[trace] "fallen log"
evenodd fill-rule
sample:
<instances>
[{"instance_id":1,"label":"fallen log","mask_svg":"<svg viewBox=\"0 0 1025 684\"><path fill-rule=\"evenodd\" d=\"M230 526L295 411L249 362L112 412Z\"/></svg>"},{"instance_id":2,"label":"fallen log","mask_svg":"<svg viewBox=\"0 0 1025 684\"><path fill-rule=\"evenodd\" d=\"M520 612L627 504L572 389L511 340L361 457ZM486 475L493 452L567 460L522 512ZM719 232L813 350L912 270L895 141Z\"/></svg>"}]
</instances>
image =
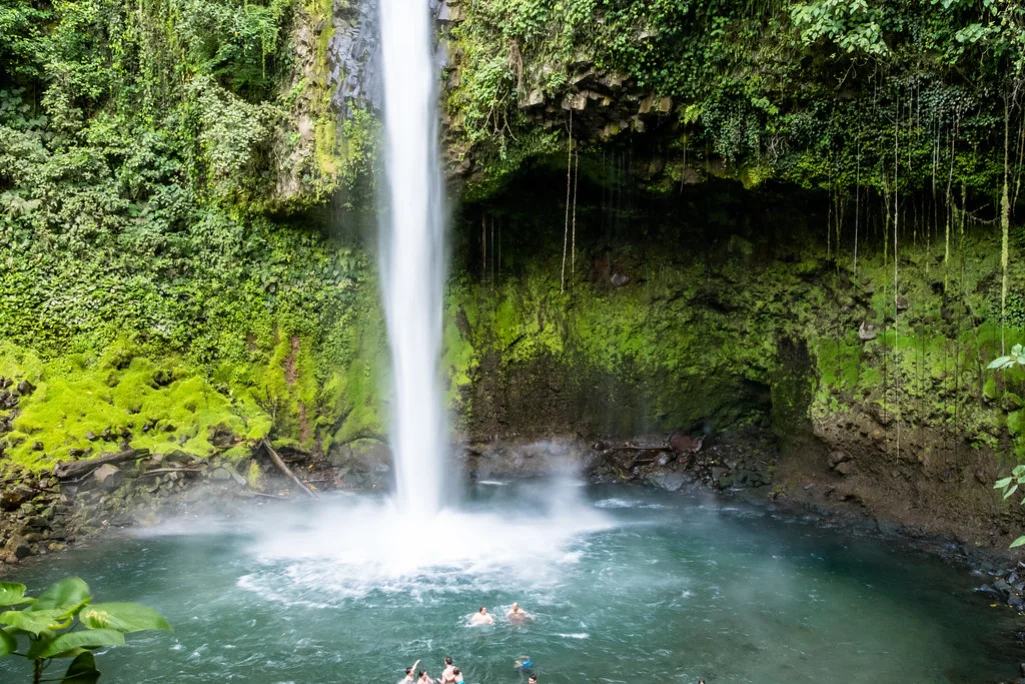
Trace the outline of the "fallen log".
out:
<instances>
[{"instance_id":1,"label":"fallen log","mask_svg":"<svg viewBox=\"0 0 1025 684\"><path fill-rule=\"evenodd\" d=\"M68 462L60 462L54 466L53 472L54 476L61 480L69 480L84 477L100 466L107 464L114 464L137 459L150 455L149 449L128 449L114 454L107 454L94 458Z\"/></svg>"},{"instance_id":2,"label":"fallen log","mask_svg":"<svg viewBox=\"0 0 1025 684\"><path fill-rule=\"evenodd\" d=\"M264 439L263 443L267 451L275 465L301 489L310 497L317 498L317 495L304 484L298 478L287 466L271 445L268 439Z\"/></svg>"}]
</instances>

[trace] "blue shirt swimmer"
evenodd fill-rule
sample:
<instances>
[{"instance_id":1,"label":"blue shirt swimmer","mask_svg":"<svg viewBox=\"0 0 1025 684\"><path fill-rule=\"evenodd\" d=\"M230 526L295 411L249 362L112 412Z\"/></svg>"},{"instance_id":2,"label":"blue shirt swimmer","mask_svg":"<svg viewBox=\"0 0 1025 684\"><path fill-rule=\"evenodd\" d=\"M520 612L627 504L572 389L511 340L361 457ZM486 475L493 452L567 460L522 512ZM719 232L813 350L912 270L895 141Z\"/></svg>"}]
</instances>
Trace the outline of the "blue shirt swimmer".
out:
<instances>
[{"instance_id":1,"label":"blue shirt swimmer","mask_svg":"<svg viewBox=\"0 0 1025 684\"><path fill-rule=\"evenodd\" d=\"M515 661L514 667L518 670L522 672L527 671L534 666L531 657L526 655L522 655L519 659Z\"/></svg>"}]
</instances>

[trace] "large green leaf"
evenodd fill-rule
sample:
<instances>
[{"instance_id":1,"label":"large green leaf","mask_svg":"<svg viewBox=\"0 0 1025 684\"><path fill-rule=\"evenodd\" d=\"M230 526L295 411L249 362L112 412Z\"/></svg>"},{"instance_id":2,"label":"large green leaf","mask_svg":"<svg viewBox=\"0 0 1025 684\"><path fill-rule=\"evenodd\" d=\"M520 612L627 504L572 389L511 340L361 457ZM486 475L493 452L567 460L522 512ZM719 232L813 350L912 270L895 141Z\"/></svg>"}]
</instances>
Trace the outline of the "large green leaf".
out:
<instances>
[{"instance_id":1,"label":"large green leaf","mask_svg":"<svg viewBox=\"0 0 1025 684\"><path fill-rule=\"evenodd\" d=\"M95 668L95 659L92 653L86 652L79 655L73 660L63 678L60 684L95 684L98 680L100 676L100 672Z\"/></svg>"},{"instance_id":2,"label":"large green leaf","mask_svg":"<svg viewBox=\"0 0 1025 684\"><path fill-rule=\"evenodd\" d=\"M171 631L171 627L160 613L148 607L133 603L102 603L90 605L79 614L80 621L86 626L93 629L109 628L124 632L134 632L148 630L158 630Z\"/></svg>"},{"instance_id":3,"label":"large green leaf","mask_svg":"<svg viewBox=\"0 0 1025 684\"><path fill-rule=\"evenodd\" d=\"M25 596L26 586L18 583L0 582L0 606L9 606L30 603L35 600Z\"/></svg>"},{"instance_id":4,"label":"large green leaf","mask_svg":"<svg viewBox=\"0 0 1025 684\"><path fill-rule=\"evenodd\" d=\"M38 611L60 610L64 614L72 614L91 600L89 588L84 581L76 577L70 577L59 581L51 586L42 593L33 605L26 609L27 612Z\"/></svg>"},{"instance_id":5,"label":"large green leaf","mask_svg":"<svg viewBox=\"0 0 1025 684\"><path fill-rule=\"evenodd\" d=\"M108 646L125 646L124 634L114 629L90 629L82 631L70 632L61 635L54 639L42 653L41 657L45 658L56 657L79 648L92 648Z\"/></svg>"},{"instance_id":6,"label":"large green leaf","mask_svg":"<svg viewBox=\"0 0 1025 684\"><path fill-rule=\"evenodd\" d=\"M4 630L0 629L0 657L6 656L16 651L17 647L17 642L14 636Z\"/></svg>"},{"instance_id":7,"label":"large green leaf","mask_svg":"<svg viewBox=\"0 0 1025 684\"><path fill-rule=\"evenodd\" d=\"M57 629L65 627L70 622L61 608L56 610L34 611L7 611L0 614L0 624L6 624L38 636L41 632L51 629Z\"/></svg>"}]
</instances>

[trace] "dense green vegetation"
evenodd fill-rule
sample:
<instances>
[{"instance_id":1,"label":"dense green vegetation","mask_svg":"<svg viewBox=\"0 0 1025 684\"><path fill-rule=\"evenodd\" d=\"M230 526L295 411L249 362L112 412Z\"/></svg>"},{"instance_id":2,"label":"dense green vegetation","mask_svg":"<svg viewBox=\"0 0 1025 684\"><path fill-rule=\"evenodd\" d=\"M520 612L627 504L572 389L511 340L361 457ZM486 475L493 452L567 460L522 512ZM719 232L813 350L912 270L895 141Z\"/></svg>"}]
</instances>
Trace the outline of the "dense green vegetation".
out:
<instances>
[{"instance_id":1,"label":"dense green vegetation","mask_svg":"<svg viewBox=\"0 0 1025 684\"><path fill-rule=\"evenodd\" d=\"M542 428L622 431L683 428L709 418L721 426L786 429L807 418L820 428L851 414L877 416L883 435L872 448L899 455L909 439L933 446L951 435L987 453L1025 458L1025 407L1016 372L985 377L984 364L1021 339L1025 319L1016 218L1025 158L1025 7L1003 0L816 0L811 2L716 0L478 0L449 6L444 114L447 155L464 191L458 211L444 353L460 427L471 436ZM123 437L134 446L242 456L267 435L279 446L327 453L381 439L384 343L371 258L356 237L369 205L377 124L367 103L351 102L343 119L333 109L330 48L340 17L356 5L308 0L0 1L0 376L30 381L2 445L6 460L39 470ZM717 175L740 181L788 209L777 222L746 211L733 186L719 207L690 196L691 185L704 182L703 197L722 199ZM557 260L571 216L561 188L569 158L579 171L579 242L563 280ZM482 221L500 233L481 272L475 243ZM952 468L937 458L920 462L942 476ZM630 284L610 286L615 268Z\"/></svg>"},{"instance_id":2,"label":"dense green vegetation","mask_svg":"<svg viewBox=\"0 0 1025 684\"><path fill-rule=\"evenodd\" d=\"M101 674L96 668L93 650L126 645L124 634L151 630L170 631L171 627L159 613L147 607L131 603L93 603L89 587L79 578L71 577L59 581L47 589L37 598L26 596L26 585L10 582L0 582L0 607L6 608L0 615L0 624L7 625L0 633L0 657L15 656L24 658L32 663L32 682L53 681L96 684ZM62 679L43 679L54 659L72 659Z\"/></svg>"},{"instance_id":3,"label":"dense green vegetation","mask_svg":"<svg viewBox=\"0 0 1025 684\"><path fill-rule=\"evenodd\" d=\"M376 287L360 246L351 239L343 243L303 218L284 215L326 202L339 188L358 195L357 175L366 163L373 123L362 110L340 127L328 109L327 52L331 26L313 28L331 11L330 5L289 2L92 0L72 3L7 0L0 4L0 264L0 370L9 377L30 378L41 390L23 400L7 453L23 464L41 468L76 449L88 450L86 435L133 430L135 439L166 441L203 456L212 449L209 431L220 424L241 437L258 440L276 425L279 437L301 440L307 446L336 432L338 415L366 414L366 362L355 363L365 336L379 334L379 328L355 321L372 317Z\"/></svg>"},{"instance_id":4,"label":"dense green vegetation","mask_svg":"<svg viewBox=\"0 0 1025 684\"><path fill-rule=\"evenodd\" d=\"M570 109L576 116L576 137L586 145L621 141L628 130L645 131L644 114L658 111L652 145L667 159L666 180L679 181L687 165L724 164L726 173L753 183L772 176L828 191L868 186L888 194L924 189L947 196L967 190L992 200L1004 176L1006 124L1016 192L1021 173L1022 88L1025 65L1025 8L1012 0L814 0L809 2L706 0L644 2L640 0L487 0L466 5L467 20L455 27L460 79L447 98L455 126L453 140L478 158L480 179L516 166L522 157L556 148L569 130ZM616 108L616 100L633 91L633 109ZM591 96L612 94L612 104ZM589 73L620 76L595 80ZM648 93L665 106L653 108ZM572 103L573 93L589 95Z\"/></svg>"}]
</instances>

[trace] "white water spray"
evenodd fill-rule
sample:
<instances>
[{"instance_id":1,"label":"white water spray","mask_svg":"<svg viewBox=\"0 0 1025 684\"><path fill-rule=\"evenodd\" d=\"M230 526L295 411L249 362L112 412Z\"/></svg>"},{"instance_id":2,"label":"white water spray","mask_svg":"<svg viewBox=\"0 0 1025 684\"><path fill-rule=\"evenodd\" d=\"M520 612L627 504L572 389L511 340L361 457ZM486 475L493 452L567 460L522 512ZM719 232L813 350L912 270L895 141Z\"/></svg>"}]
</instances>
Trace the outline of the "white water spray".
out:
<instances>
[{"instance_id":1,"label":"white water spray","mask_svg":"<svg viewBox=\"0 0 1025 684\"><path fill-rule=\"evenodd\" d=\"M387 206L382 207L380 237L382 288L392 359L393 386L392 443L396 473L396 497L399 507L412 516L431 516L440 509L442 498L442 476L447 440L447 430L439 382L444 267L444 248L436 102L430 18L427 0L379 0L384 91Z\"/></svg>"}]
</instances>

